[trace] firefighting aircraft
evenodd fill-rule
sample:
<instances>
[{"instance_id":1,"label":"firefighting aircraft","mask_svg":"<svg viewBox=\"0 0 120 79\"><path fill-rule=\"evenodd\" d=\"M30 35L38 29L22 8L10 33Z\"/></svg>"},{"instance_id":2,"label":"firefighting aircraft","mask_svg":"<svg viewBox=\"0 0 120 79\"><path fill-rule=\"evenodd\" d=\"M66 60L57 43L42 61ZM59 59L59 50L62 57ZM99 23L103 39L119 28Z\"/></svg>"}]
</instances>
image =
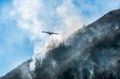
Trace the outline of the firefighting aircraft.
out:
<instances>
[{"instance_id":1,"label":"firefighting aircraft","mask_svg":"<svg viewBox=\"0 0 120 79\"><path fill-rule=\"evenodd\" d=\"M46 31L42 31L42 33L47 33L45 34L51 35L55 34L58 35L59 33L52 32Z\"/></svg>"}]
</instances>

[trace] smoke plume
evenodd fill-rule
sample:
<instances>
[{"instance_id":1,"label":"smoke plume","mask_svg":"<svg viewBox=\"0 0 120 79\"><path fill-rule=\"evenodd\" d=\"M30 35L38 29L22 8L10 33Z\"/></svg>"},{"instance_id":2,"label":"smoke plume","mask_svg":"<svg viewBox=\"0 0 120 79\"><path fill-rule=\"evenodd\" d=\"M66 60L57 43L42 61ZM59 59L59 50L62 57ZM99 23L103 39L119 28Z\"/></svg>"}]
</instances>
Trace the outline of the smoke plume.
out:
<instances>
[{"instance_id":1,"label":"smoke plume","mask_svg":"<svg viewBox=\"0 0 120 79\"><path fill-rule=\"evenodd\" d=\"M46 52L55 48L66 38L67 38L69 34L73 32L79 28L81 28L84 23L83 21L82 23L82 16L80 12L75 7L71 0L63 0L60 2L54 1L56 0L51 0L47 2L44 0L23 0L25 1L18 0L14 0L13 6L14 4L14 10L13 8L12 14L16 19L18 27L28 34L31 41L34 45L34 54L32 58L32 62L30 64L30 70L34 72L36 60L41 60L40 62L42 63L42 59L46 56L45 55ZM60 35L49 36L41 33L43 30L52 31L58 32L59 34Z\"/></svg>"}]
</instances>

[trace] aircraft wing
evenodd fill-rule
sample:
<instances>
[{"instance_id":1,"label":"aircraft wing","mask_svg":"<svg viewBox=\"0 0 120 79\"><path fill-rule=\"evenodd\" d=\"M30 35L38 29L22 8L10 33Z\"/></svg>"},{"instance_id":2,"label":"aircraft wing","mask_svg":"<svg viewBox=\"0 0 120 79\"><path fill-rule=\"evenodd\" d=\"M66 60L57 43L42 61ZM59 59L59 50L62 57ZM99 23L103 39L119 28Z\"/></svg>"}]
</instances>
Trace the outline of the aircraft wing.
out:
<instances>
[{"instance_id":1,"label":"aircraft wing","mask_svg":"<svg viewBox=\"0 0 120 79\"><path fill-rule=\"evenodd\" d=\"M53 34L57 34L58 35L60 33L51 33Z\"/></svg>"},{"instance_id":2,"label":"aircraft wing","mask_svg":"<svg viewBox=\"0 0 120 79\"><path fill-rule=\"evenodd\" d=\"M42 31L42 33L48 33L50 32Z\"/></svg>"}]
</instances>

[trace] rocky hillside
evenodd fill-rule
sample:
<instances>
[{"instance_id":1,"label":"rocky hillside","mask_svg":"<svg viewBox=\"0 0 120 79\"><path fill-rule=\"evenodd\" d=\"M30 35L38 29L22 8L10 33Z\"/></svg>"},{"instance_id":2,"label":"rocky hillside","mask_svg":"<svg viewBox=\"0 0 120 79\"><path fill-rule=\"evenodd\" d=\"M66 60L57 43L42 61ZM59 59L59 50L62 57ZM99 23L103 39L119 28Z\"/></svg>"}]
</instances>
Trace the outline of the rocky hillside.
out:
<instances>
[{"instance_id":1,"label":"rocky hillside","mask_svg":"<svg viewBox=\"0 0 120 79\"><path fill-rule=\"evenodd\" d=\"M46 56L43 60L42 64L39 64L42 62L38 60L36 60L35 66L36 64L35 71L30 71L29 68L29 63L33 60L29 60L18 67L1 78L2 79L120 79L120 10L115 10L106 14L102 17L96 21L89 25L81 29L80 29L73 34L66 40L62 43L56 48L47 52Z\"/></svg>"}]
</instances>

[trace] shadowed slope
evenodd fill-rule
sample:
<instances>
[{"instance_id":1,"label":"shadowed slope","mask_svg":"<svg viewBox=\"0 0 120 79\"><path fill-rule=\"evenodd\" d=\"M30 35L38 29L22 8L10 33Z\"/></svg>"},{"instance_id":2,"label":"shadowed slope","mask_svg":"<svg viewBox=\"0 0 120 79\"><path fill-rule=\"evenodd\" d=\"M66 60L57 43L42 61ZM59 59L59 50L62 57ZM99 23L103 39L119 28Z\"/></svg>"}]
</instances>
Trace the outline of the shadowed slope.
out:
<instances>
[{"instance_id":1,"label":"shadowed slope","mask_svg":"<svg viewBox=\"0 0 120 79\"><path fill-rule=\"evenodd\" d=\"M120 77L120 32L120 10L114 10L105 15L93 23L77 31L73 34L66 40L62 43L56 48L52 50L47 52L45 59L43 59L43 62L41 66L39 60L36 60L36 66L35 71L29 71L29 66L28 66L31 61L23 64L19 67L14 70L2 78L3 79L48 79L119 79ZM24 70L27 69L26 71Z\"/></svg>"}]
</instances>

